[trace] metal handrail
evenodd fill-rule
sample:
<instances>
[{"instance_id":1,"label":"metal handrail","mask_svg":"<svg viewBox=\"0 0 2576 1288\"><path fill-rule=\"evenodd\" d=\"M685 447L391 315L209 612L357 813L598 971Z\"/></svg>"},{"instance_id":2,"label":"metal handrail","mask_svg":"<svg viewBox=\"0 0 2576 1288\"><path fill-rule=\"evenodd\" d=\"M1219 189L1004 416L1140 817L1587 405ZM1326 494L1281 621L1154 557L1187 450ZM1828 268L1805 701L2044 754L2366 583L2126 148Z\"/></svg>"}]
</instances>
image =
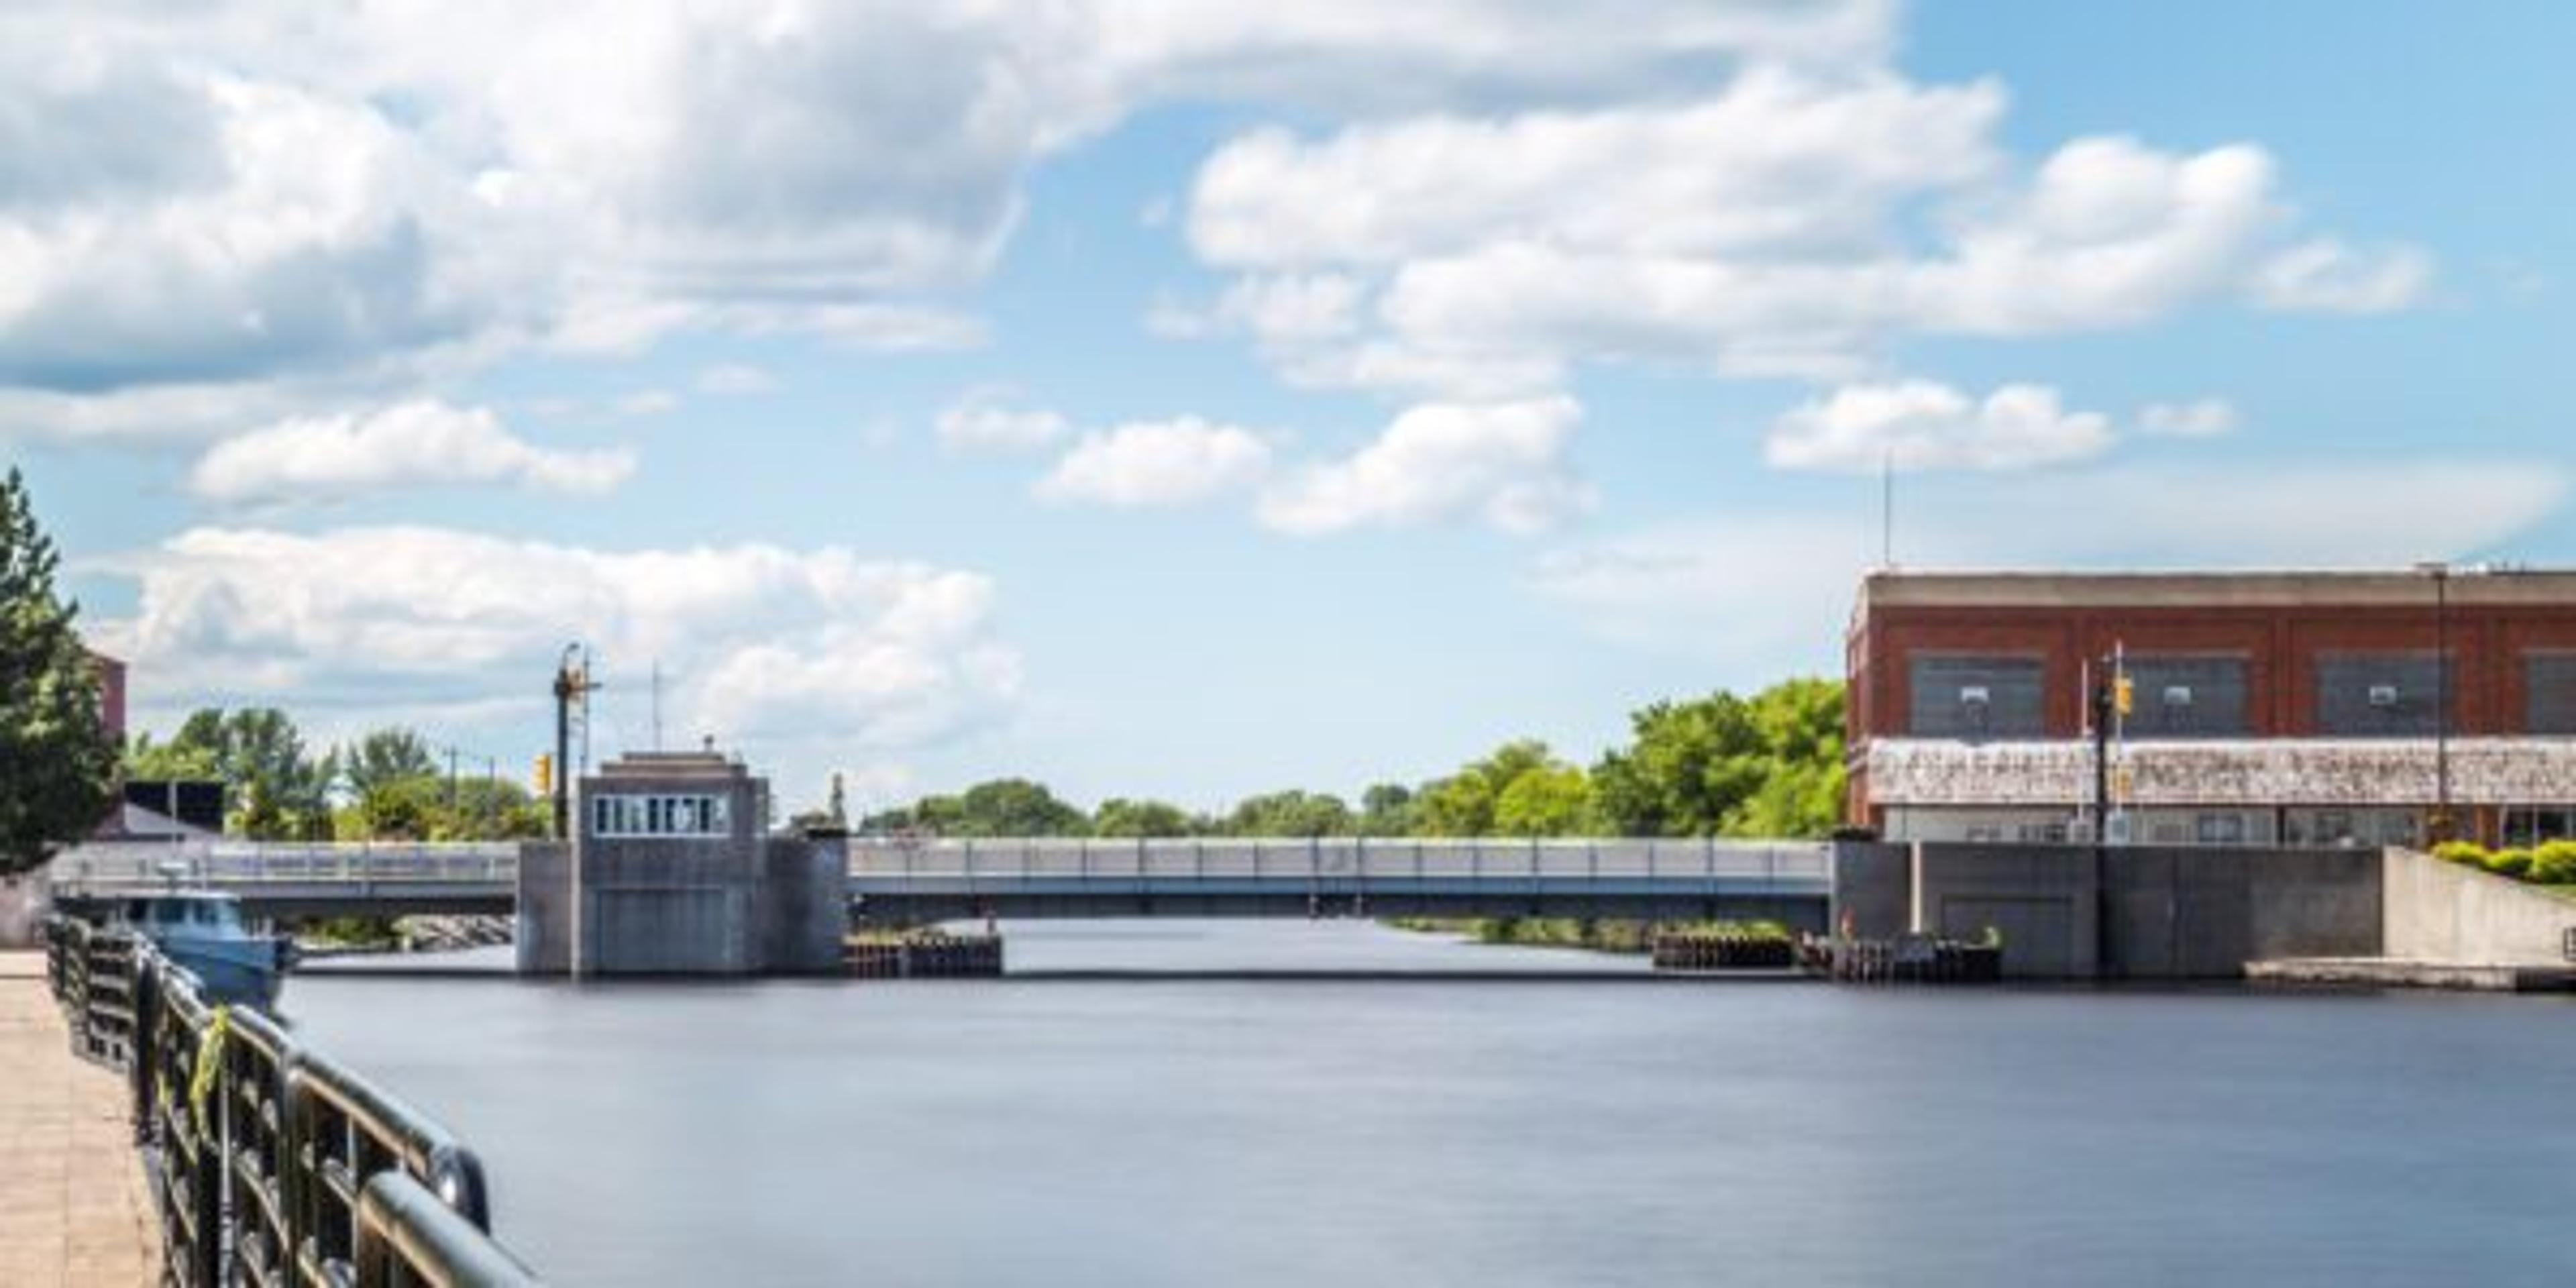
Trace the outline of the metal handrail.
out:
<instances>
[{"instance_id":1,"label":"metal handrail","mask_svg":"<svg viewBox=\"0 0 2576 1288\"><path fill-rule=\"evenodd\" d=\"M388 1171L373 1176L360 1191L353 1272L359 1283L396 1283L434 1288L508 1288L539 1283L532 1271L486 1237L451 1206L406 1173Z\"/></svg>"},{"instance_id":2,"label":"metal handrail","mask_svg":"<svg viewBox=\"0 0 2576 1288\"><path fill-rule=\"evenodd\" d=\"M337 1062L296 1042L272 1020L252 1010L209 1007L196 976L130 933L55 915L46 922L49 982L87 1052L129 1069L138 1139L159 1156L152 1183L162 1221L168 1278L178 1285L304 1285L357 1288L426 1284L471 1288L533 1284L537 1278L489 1237L489 1200L479 1159L444 1128ZM100 1039L123 1025L123 1045Z\"/></svg>"}]
</instances>

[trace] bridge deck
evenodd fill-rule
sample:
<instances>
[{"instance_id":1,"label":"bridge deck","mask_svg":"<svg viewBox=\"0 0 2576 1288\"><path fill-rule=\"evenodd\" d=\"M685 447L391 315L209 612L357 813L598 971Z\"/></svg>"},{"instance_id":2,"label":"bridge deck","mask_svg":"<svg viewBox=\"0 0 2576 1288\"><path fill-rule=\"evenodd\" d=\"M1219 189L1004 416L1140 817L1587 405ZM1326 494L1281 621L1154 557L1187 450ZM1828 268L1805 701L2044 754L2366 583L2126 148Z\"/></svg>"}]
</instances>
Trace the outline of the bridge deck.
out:
<instances>
[{"instance_id":1,"label":"bridge deck","mask_svg":"<svg viewBox=\"0 0 2576 1288\"><path fill-rule=\"evenodd\" d=\"M848 894L859 915L909 920L974 916L1301 915L1324 910L1382 915L1777 916L1806 923L1818 915L1830 884L1830 851L1818 843L1746 843L1699 840L1605 841L1272 839L893 841L856 837L849 843ZM57 859L51 875L59 893L107 897L145 893L175 885L236 892L253 911L269 915L337 914L508 913L514 905L519 851L515 845L338 846L223 844L179 849L146 846L84 847Z\"/></svg>"}]
</instances>

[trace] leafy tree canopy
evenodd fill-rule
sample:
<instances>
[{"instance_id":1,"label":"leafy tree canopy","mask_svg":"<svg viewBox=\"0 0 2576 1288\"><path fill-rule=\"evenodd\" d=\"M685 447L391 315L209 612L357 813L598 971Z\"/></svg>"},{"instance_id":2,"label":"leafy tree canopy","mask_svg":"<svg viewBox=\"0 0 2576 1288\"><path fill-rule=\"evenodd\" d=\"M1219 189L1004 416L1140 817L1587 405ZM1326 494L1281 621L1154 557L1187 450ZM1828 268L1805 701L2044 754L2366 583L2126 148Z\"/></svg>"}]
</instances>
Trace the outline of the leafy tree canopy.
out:
<instances>
[{"instance_id":1,"label":"leafy tree canopy","mask_svg":"<svg viewBox=\"0 0 2576 1288\"><path fill-rule=\"evenodd\" d=\"M20 472L13 467L0 484L0 872L25 871L93 831L113 806L118 744L104 726L98 668L76 632L77 605L56 595L57 550L37 522Z\"/></svg>"}]
</instances>

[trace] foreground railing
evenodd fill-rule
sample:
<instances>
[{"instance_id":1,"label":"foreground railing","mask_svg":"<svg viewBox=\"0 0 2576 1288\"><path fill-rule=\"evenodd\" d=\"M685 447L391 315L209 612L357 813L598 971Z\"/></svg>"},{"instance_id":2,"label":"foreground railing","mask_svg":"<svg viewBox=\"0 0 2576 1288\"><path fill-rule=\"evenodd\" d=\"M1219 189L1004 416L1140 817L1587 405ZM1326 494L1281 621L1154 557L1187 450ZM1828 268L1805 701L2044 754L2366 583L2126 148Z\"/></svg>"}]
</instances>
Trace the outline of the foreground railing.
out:
<instances>
[{"instance_id":1,"label":"foreground railing","mask_svg":"<svg viewBox=\"0 0 2576 1288\"><path fill-rule=\"evenodd\" d=\"M163 1230L167 1279L183 1288L244 1285L332 1288L506 1288L539 1280L490 1237L488 1200L478 1159L444 1128L321 1053L303 1046L255 1010L209 1005L195 976L134 935L59 916L46 922L49 978L83 1052L131 1073L137 1141L158 1157L152 1181Z\"/></svg>"}]
</instances>

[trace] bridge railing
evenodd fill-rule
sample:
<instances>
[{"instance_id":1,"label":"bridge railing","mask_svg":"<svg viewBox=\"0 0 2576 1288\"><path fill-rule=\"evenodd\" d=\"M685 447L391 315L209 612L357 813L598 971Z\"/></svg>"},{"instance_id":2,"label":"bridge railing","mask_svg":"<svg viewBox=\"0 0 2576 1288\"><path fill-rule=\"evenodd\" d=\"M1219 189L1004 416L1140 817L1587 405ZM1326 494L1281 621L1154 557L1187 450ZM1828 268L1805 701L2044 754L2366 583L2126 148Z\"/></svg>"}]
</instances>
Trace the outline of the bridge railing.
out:
<instances>
[{"instance_id":1,"label":"bridge railing","mask_svg":"<svg viewBox=\"0 0 2576 1288\"><path fill-rule=\"evenodd\" d=\"M80 846L56 859L49 870L54 887L75 893L161 887L166 884L219 887L328 882L508 884L516 879L518 849L517 843L326 844L224 843L177 846L125 844Z\"/></svg>"},{"instance_id":2,"label":"bridge railing","mask_svg":"<svg viewBox=\"0 0 2576 1288\"><path fill-rule=\"evenodd\" d=\"M138 1142L158 1154L152 1182L163 1225L165 1276L180 1287L247 1285L311 1288L512 1288L540 1281L492 1238L479 1160L441 1127L250 1010L210 1006L195 975L130 933L57 916L46 922L51 980L84 1051L127 1070ZM82 1042L80 1035L121 1029L129 1037L120 1050Z\"/></svg>"},{"instance_id":3,"label":"bridge railing","mask_svg":"<svg viewBox=\"0 0 2576 1288\"><path fill-rule=\"evenodd\" d=\"M1494 840L1157 838L1145 840L1036 838L987 840L889 840L853 837L849 850L850 872L855 878L965 881L1253 879L1511 881L1754 881L1813 882L1830 876L1830 854L1823 844L1741 842L1706 839Z\"/></svg>"}]
</instances>

